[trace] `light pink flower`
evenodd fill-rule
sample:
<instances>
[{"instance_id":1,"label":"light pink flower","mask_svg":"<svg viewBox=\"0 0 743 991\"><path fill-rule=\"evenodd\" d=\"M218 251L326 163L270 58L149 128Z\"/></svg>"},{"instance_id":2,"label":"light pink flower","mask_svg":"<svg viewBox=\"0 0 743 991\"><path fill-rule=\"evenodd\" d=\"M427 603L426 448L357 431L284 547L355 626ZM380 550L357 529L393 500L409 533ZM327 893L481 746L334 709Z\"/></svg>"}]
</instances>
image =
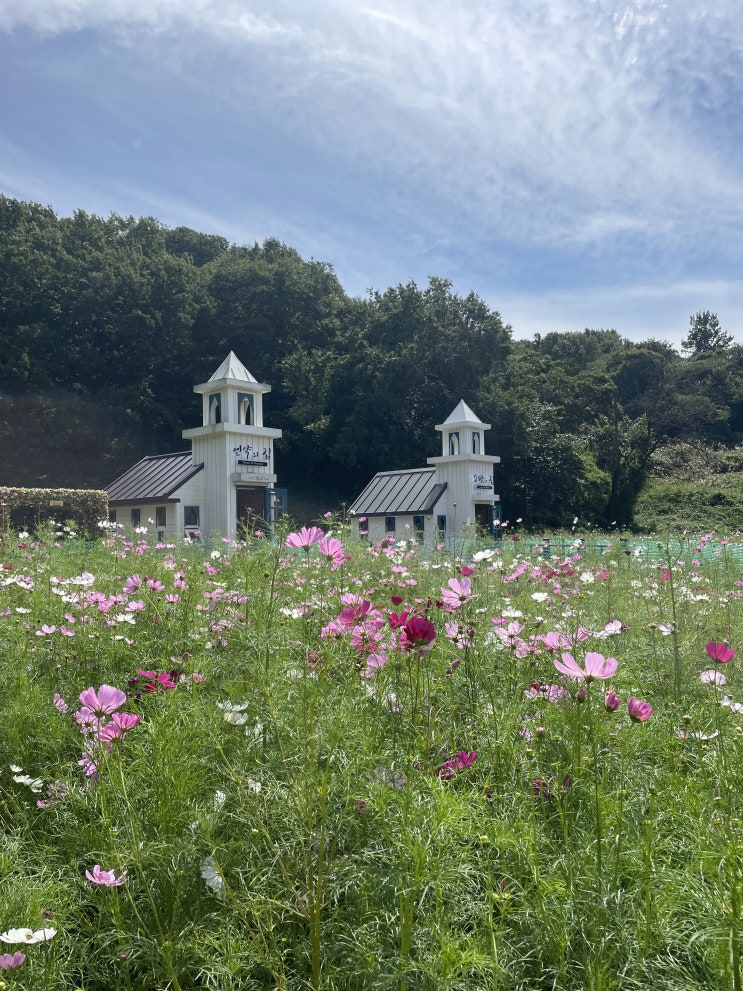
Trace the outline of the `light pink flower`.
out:
<instances>
[{"instance_id":1,"label":"light pink flower","mask_svg":"<svg viewBox=\"0 0 743 991\"><path fill-rule=\"evenodd\" d=\"M111 714L121 707L127 700L126 694L117 688L103 684L96 693L94 688L90 687L82 692L79 697L84 708L97 715Z\"/></svg>"},{"instance_id":2,"label":"light pink flower","mask_svg":"<svg viewBox=\"0 0 743 991\"><path fill-rule=\"evenodd\" d=\"M613 658L606 658L601 654L594 652L586 652L584 660L585 667L581 668L570 653L564 652L562 656L562 661L554 660L554 666L559 671L572 679L580 681L605 680L614 676L619 663Z\"/></svg>"},{"instance_id":3,"label":"light pink flower","mask_svg":"<svg viewBox=\"0 0 743 991\"><path fill-rule=\"evenodd\" d=\"M451 578L448 582L448 588L442 588L442 599L446 607L451 610L456 610L462 605L474 599L478 596L472 593L471 588L471 579L464 574L461 579Z\"/></svg>"},{"instance_id":4,"label":"light pink flower","mask_svg":"<svg viewBox=\"0 0 743 991\"><path fill-rule=\"evenodd\" d=\"M343 564L345 560L345 555L342 543L340 539L324 536L318 542L318 550L320 554L328 560L331 570L335 570Z\"/></svg>"},{"instance_id":5,"label":"light pink flower","mask_svg":"<svg viewBox=\"0 0 743 991\"><path fill-rule=\"evenodd\" d=\"M287 547L295 549L301 549L308 550L314 544L321 540L324 535L323 530L315 526L308 528L303 526L298 533L292 533L288 535L285 542Z\"/></svg>"},{"instance_id":6,"label":"light pink flower","mask_svg":"<svg viewBox=\"0 0 743 991\"><path fill-rule=\"evenodd\" d=\"M13 969L19 967L26 960L26 955L19 951L12 954L4 954L0 955L0 969L5 970Z\"/></svg>"},{"instance_id":7,"label":"light pink flower","mask_svg":"<svg viewBox=\"0 0 743 991\"><path fill-rule=\"evenodd\" d=\"M617 694L612 690L607 693L604 704L606 709L611 712L615 711L619 708L621 701Z\"/></svg>"},{"instance_id":8,"label":"light pink flower","mask_svg":"<svg viewBox=\"0 0 743 991\"><path fill-rule=\"evenodd\" d=\"M107 887L119 886L124 884L127 879L127 872L125 871L117 878L114 870L106 871L102 870L99 864L95 864L92 871L86 869L85 874L87 879L96 884Z\"/></svg>"}]
</instances>

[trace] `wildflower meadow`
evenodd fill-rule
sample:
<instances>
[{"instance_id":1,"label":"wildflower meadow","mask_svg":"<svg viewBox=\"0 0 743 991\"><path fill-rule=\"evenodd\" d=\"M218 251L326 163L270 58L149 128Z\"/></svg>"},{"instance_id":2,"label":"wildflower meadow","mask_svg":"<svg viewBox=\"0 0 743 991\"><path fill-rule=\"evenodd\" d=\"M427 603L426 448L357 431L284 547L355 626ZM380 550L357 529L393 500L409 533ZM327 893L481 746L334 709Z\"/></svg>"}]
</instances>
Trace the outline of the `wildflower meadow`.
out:
<instances>
[{"instance_id":1,"label":"wildflower meadow","mask_svg":"<svg viewBox=\"0 0 743 991\"><path fill-rule=\"evenodd\" d=\"M2 538L0 552L0 985L19 989L101 991L454 989L740 991L743 932L743 599L743 540L717 534L643 542L596 534L543 538L515 533L490 546L467 539L432 548L401 540L372 545L328 513L322 524L232 543L156 545L151 535L106 525L94 543L54 527Z\"/></svg>"}]
</instances>

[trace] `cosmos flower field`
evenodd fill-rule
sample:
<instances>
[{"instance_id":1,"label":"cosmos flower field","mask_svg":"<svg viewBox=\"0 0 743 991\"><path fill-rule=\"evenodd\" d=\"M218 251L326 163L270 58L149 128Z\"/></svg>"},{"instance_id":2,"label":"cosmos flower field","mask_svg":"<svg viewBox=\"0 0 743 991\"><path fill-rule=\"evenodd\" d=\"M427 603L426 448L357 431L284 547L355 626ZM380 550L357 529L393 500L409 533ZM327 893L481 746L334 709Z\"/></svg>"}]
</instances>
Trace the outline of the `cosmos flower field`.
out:
<instances>
[{"instance_id":1,"label":"cosmos flower field","mask_svg":"<svg viewBox=\"0 0 743 991\"><path fill-rule=\"evenodd\" d=\"M62 528L4 536L0 545L0 987L86 991L412 989L593 989L740 989L743 900L743 540L722 534L637 542L614 535L506 536L493 547L466 540L432 550L401 540L370 546L328 514L321 525L233 543L156 545L150 534L105 527L95 543L84 543Z\"/></svg>"}]
</instances>

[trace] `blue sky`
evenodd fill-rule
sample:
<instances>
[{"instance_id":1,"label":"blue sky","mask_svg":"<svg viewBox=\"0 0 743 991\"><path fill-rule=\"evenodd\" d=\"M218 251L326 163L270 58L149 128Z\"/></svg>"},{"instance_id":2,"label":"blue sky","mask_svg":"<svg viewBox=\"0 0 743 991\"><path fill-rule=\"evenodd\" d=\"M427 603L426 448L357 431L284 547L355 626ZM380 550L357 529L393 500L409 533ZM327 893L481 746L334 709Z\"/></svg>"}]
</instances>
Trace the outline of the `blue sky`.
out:
<instances>
[{"instance_id":1,"label":"blue sky","mask_svg":"<svg viewBox=\"0 0 743 991\"><path fill-rule=\"evenodd\" d=\"M743 21L738 0L502 0L72 0L0 0L0 192L50 205L62 216L74 211L154 217L169 226L185 225L249 244L274 235L309 257L331 262L347 292L360 295L413 279L422 287L430 274L451 279L457 292L475 291L513 327L515 336L611 326L630 339L662 338L678 345L694 312L709 309L743 343Z\"/></svg>"}]
</instances>

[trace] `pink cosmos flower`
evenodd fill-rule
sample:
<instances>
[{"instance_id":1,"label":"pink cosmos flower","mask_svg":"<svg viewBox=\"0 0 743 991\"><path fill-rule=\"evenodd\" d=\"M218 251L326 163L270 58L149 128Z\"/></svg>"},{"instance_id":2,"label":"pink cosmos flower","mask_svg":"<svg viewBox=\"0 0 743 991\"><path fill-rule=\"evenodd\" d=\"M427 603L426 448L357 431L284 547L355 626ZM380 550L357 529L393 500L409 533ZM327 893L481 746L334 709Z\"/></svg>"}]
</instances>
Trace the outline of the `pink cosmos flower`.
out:
<instances>
[{"instance_id":1,"label":"pink cosmos flower","mask_svg":"<svg viewBox=\"0 0 743 991\"><path fill-rule=\"evenodd\" d=\"M335 570L343 564L345 560L345 555L342 543L339 539L325 536L318 541L318 550L320 554L328 560L331 570Z\"/></svg>"},{"instance_id":2,"label":"pink cosmos flower","mask_svg":"<svg viewBox=\"0 0 743 991\"><path fill-rule=\"evenodd\" d=\"M611 712L615 711L619 708L621 701L617 694L613 690L608 692L605 698L605 708Z\"/></svg>"},{"instance_id":3,"label":"pink cosmos flower","mask_svg":"<svg viewBox=\"0 0 743 991\"><path fill-rule=\"evenodd\" d=\"M92 871L86 869L85 874L87 879L96 884L107 887L111 887L123 885L127 879L127 872L125 871L117 878L114 870L106 871L102 870L99 864L95 864Z\"/></svg>"},{"instance_id":4,"label":"pink cosmos flower","mask_svg":"<svg viewBox=\"0 0 743 991\"><path fill-rule=\"evenodd\" d=\"M58 711L62 714L66 714L69 710L69 706L59 693L55 692L53 696L53 702Z\"/></svg>"},{"instance_id":5,"label":"pink cosmos flower","mask_svg":"<svg viewBox=\"0 0 743 991\"><path fill-rule=\"evenodd\" d=\"M141 716L131 713L117 712L112 715L112 722L117 726L120 731L124 734L141 723Z\"/></svg>"},{"instance_id":6,"label":"pink cosmos flower","mask_svg":"<svg viewBox=\"0 0 743 991\"><path fill-rule=\"evenodd\" d=\"M613 658L607 658L596 652L586 652L584 660L585 668L581 668L570 653L562 652L562 661L554 660L554 666L558 671L575 680L589 682L593 680L605 680L614 676L619 663Z\"/></svg>"},{"instance_id":7,"label":"pink cosmos flower","mask_svg":"<svg viewBox=\"0 0 743 991\"><path fill-rule=\"evenodd\" d=\"M385 666L388 660L387 654L382 651L378 651L370 654L366 657L366 667L362 673L363 677L369 679L373 679L377 672Z\"/></svg>"},{"instance_id":8,"label":"pink cosmos flower","mask_svg":"<svg viewBox=\"0 0 743 991\"><path fill-rule=\"evenodd\" d=\"M705 648L708 655L713 661L720 663L727 663L731 661L735 653L734 649L723 643L708 642Z\"/></svg>"},{"instance_id":9,"label":"pink cosmos flower","mask_svg":"<svg viewBox=\"0 0 743 991\"><path fill-rule=\"evenodd\" d=\"M121 707L127 700L126 694L117 688L103 684L96 693L94 688L90 687L82 692L79 697L83 707L96 715L111 714Z\"/></svg>"},{"instance_id":10,"label":"pink cosmos flower","mask_svg":"<svg viewBox=\"0 0 743 991\"><path fill-rule=\"evenodd\" d=\"M287 536L285 544L288 547L294 549L303 549L307 552L311 546L321 540L325 534L321 529L315 526L308 528L303 526L298 533L292 533Z\"/></svg>"},{"instance_id":11,"label":"pink cosmos flower","mask_svg":"<svg viewBox=\"0 0 743 991\"><path fill-rule=\"evenodd\" d=\"M462 605L478 597L471 592L471 579L464 574L461 579L451 578L448 582L448 588L442 588L442 599L446 607L451 610L456 610Z\"/></svg>"},{"instance_id":12,"label":"pink cosmos flower","mask_svg":"<svg viewBox=\"0 0 743 991\"><path fill-rule=\"evenodd\" d=\"M26 957L21 951L10 954L4 954L0 955L0 969L5 970L13 969L19 967L25 961Z\"/></svg>"},{"instance_id":13,"label":"pink cosmos flower","mask_svg":"<svg viewBox=\"0 0 743 991\"><path fill-rule=\"evenodd\" d=\"M653 712L652 706L648 702L631 697L628 701L627 705L629 714L631 719L636 722L643 722L649 719Z\"/></svg>"}]
</instances>

